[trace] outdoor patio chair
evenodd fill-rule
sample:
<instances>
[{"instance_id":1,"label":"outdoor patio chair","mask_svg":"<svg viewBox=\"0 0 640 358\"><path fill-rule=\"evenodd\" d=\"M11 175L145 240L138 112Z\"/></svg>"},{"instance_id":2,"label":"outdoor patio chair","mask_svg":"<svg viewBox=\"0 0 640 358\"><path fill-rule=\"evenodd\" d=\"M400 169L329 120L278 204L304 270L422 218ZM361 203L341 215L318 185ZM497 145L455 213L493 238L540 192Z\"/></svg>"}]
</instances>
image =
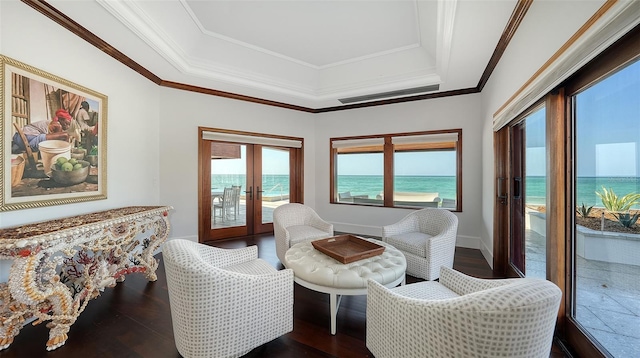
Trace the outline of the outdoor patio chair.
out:
<instances>
[{"instance_id":1,"label":"outdoor patio chair","mask_svg":"<svg viewBox=\"0 0 640 358\"><path fill-rule=\"evenodd\" d=\"M382 231L382 240L402 251L407 261L407 274L428 280L438 279L441 265L452 269L454 260L458 222L458 217L448 210L432 208L426 208L412 212L395 224L383 226Z\"/></svg>"},{"instance_id":2,"label":"outdoor patio chair","mask_svg":"<svg viewBox=\"0 0 640 358\"><path fill-rule=\"evenodd\" d=\"M230 210L233 209L235 213L234 193L234 189L230 187L224 189L223 195L219 203L213 203L213 209L214 223L216 222L216 218L220 217L223 222L227 219L230 214ZM217 212L221 213L218 217Z\"/></svg>"},{"instance_id":3,"label":"outdoor patio chair","mask_svg":"<svg viewBox=\"0 0 640 358\"><path fill-rule=\"evenodd\" d=\"M296 203L288 203L275 208L273 212L273 223L277 257L284 263L284 257L287 250L296 243L318 239L326 238L334 236L333 225L321 219L315 211L311 208L302 204Z\"/></svg>"},{"instance_id":4,"label":"outdoor patio chair","mask_svg":"<svg viewBox=\"0 0 640 358\"><path fill-rule=\"evenodd\" d=\"M232 185L233 192L234 208L234 219L238 219L237 218L238 213L239 215L240 205L241 185Z\"/></svg>"},{"instance_id":5,"label":"outdoor patio chair","mask_svg":"<svg viewBox=\"0 0 640 358\"><path fill-rule=\"evenodd\" d=\"M222 249L182 239L173 239L162 245L175 343L178 351L184 357L238 357L244 354L293 330L293 272L287 269L278 271L266 261L258 258L257 245L238 249Z\"/></svg>"},{"instance_id":6,"label":"outdoor patio chair","mask_svg":"<svg viewBox=\"0 0 640 358\"><path fill-rule=\"evenodd\" d=\"M451 269L442 267L439 282L427 281L401 286L389 289L372 280L368 281L366 317L366 345L376 358L401 357L508 357L549 358L551 350L552 341L562 293L556 285L547 280L530 278L502 279L477 279Z\"/></svg>"}]
</instances>

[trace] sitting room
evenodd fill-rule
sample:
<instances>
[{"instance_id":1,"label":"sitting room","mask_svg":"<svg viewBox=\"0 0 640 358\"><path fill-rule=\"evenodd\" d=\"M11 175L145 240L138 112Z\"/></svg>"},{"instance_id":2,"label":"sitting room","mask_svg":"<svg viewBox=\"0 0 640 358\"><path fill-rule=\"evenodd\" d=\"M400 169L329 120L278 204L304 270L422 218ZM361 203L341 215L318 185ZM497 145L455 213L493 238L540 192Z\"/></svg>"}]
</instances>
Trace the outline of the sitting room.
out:
<instances>
[{"instance_id":1,"label":"sitting room","mask_svg":"<svg viewBox=\"0 0 640 358\"><path fill-rule=\"evenodd\" d=\"M118 1L0 0L0 66L2 122L0 156L0 355L10 357L192 357L424 357L437 356L628 357L640 355L640 292L637 261L616 258L632 256L640 204L637 168L640 151L638 96L640 92L640 1L626 0L268 1ZM537 334L524 349L510 340L525 325L496 325L488 335L476 334L488 322L535 321ZM589 217L602 224L586 238L580 220ZM597 241L598 253L589 252L591 237L620 239ZM485 313L490 310L514 313L497 318ZM534 316L518 315L526 304Z\"/></svg>"}]
</instances>

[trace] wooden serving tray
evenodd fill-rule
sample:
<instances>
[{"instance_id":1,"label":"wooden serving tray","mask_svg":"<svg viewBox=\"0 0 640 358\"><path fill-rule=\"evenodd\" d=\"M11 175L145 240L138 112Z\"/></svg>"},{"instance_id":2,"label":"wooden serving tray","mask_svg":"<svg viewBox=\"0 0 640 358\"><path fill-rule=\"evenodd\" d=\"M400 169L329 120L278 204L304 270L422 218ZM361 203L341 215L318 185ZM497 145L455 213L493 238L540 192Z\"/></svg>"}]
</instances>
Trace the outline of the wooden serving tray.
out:
<instances>
[{"instance_id":1,"label":"wooden serving tray","mask_svg":"<svg viewBox=\"0 0 640 358\"><path fill-rule=\"evenodd\" d=\"M345 264L381 254L385 251L385 247L364 239L348 234L346 235L340 235L325 239L315 240L311 242L315 249Z\"/></svg>"}]
</instances>

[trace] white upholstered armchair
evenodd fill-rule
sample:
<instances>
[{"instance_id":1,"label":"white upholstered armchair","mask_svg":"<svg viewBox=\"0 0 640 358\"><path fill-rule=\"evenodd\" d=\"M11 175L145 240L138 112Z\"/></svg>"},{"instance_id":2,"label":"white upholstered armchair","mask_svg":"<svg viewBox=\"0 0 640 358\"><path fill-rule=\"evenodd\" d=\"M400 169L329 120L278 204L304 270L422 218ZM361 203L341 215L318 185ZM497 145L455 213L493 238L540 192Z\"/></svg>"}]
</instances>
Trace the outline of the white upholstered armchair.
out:
<instances>
[{"instance_id":1,"label":"white upholstered armchair","mask_svg":"<svg viewBox=\"0 0 640 358\"><path fill-rule=\"evenodd\" d=\"M326 238L334 236L333 225L321 219L315 211L311 208L302 204L296 203L289 203L280 206L273 210L273 218L274 232L277 256L282 263L284 263L284 257L287 250L296 243L318 239Z\"/></svg>"},{"instance_id":2,"label":"white upholstered armchair","mask_svg":"<svg viewBox=\"0 0 640 358\"><path fill-rule=\"evenodd\" d=\"M561 297L561 290L554 284L547 280L528 278L486 280L474 278L443 266L439 282L425 281L389 289L372 280L368 281L366 324L366 345L376 358L399 357L541 357L548 358L551 352L552 340Z\"/></svg>"},{"instance_id":3,"label":"white upholstered armchair","mask_svg":"<svg viewBox=\"0 0 640 358\"><path fill-rule=\"evenodd\" d=\"M395 224L383 226L382 231L382 240L397 248L406 256L407 268L406 272L410 275L428 280L438 279L441 266L452 268L454 259L458 224L457 216L448 210L431 208L426 208L412 212Z\"/></svg>"},{"instance_id":4,"label":"white upholstered armchair","mask_svg":"<svg viewBox=\"0 0 640 358\"><path fill-rule=\"evenodd\" d=\"M227 249L217 248L182 239L174 239L163 244L163 256L167 279L170 307L176 346L180 354L185 357L239 357L260 346L293 330L293 272L289 270L277 270L264 260L257 258L257 246L252 246L239 249Z\"/></svg>"}]
</instances>

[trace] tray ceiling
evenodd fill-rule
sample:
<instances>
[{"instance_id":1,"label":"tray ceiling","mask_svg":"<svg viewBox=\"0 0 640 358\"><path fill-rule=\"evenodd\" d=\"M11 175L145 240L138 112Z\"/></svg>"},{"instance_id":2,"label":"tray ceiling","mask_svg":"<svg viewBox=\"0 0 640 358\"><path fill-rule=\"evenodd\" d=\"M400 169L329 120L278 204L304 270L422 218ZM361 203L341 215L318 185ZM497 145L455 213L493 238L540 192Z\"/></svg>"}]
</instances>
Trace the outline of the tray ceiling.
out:
<instances>
[{"instance_id":1,"label":"tray ceiling","mask_svg":"<svg viewBox=\"0 0 640 358\"><path fill-rule=\"evenodd\" d=\"M163 80L313 109L332 107L382 98L396 98L418 94L469 89L477 86L516 5L517 0L434 0L276 1L130 0L92 0L82 1L50 0L49 4Z\"/></svg>"}]
</instances>

